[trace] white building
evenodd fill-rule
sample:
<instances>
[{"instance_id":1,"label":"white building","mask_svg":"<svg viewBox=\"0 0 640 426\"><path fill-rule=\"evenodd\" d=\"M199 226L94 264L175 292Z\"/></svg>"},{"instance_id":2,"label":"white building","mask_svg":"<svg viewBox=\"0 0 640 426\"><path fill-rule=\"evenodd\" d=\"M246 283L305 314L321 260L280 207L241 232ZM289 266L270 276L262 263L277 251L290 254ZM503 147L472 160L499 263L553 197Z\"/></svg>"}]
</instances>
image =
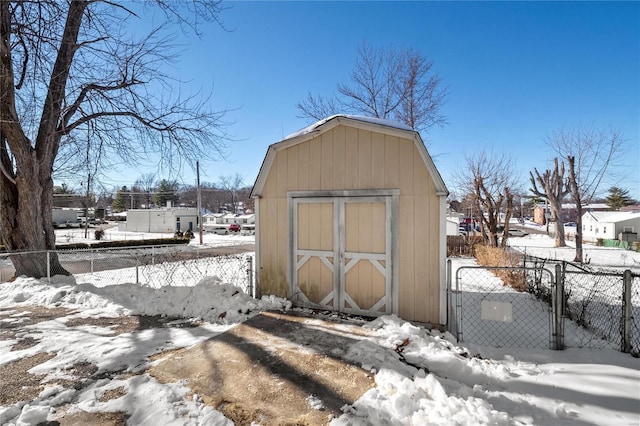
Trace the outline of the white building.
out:
<instances>
[{"instance_id":1,"label":"white building","mask_svg":"<svg viewBox=\"0 0 640 426\"><path fill-rule=\"evenodd\" d=\"M627 241L638 241L637 235L640 230L640 213L628 212L587 212L582 216L583 236L583 240L587 242L595 242L599 239L619 239Z\"/></svg>"},{"instance_id":2,"label":"white building","mask_svg":"<svg viewBox=\"0 0 640 426\"><path fill-rule=\"evenodd\" d=\"M198 225L198 213L196 208L177 208L150 209L131 209L127 211L126 231L133 232L166 233L172 233L177 230L183 231L190 230L194 231Z\"/></svg>"},{"instance_id":3,"label":"white building","mask_svg":"<svg viewBox=\"0 0 640 426\"><path fill-rule=\"evenodd\" d=\"M77 222L78 218L78 212L76 209L60 208L53 208L52 213L52 221L54 227L65 223L69 221Z\"/></svg>"}]
</instances>

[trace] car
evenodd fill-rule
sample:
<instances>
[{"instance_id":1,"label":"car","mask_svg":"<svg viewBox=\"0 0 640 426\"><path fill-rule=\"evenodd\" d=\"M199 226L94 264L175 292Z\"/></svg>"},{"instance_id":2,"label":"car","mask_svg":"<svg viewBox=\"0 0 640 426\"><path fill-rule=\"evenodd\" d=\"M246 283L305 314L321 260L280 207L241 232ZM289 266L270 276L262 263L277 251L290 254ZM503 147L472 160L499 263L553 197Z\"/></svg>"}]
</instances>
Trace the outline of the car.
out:
<instances>
[{"instance_id":1,"label":"car","mask_svg":"<svg viewBox=\"0 0 640 426\"><path fill-rule=\"evenodd\" d=\"M577 226L575 222L568 222L563 225L566 227L575 227Z\"/></svg>"},{"instance_id":2,"label":"car","mask_svg":"<svg viewBox=\"0 0 640 426\"><path fill-rule=\"evenodd\" d=\"M528 235L530 234L520 229L509 229L508 234L513 237L523 237Z\"/></svg>"},{"instance_id":3,"label":"car","mask_svg":"<svg viewBox=\"0 0 640 426\"><path fill-rule=\"evenodd\" d=\"M468 234L467 229L466 231L465 227L460 226L458 231L458 235L463 236L467 236Z\"/></svg>"},{"instance_id":4,"label":"car","mask_svg":"<svg viewBox=\"0 0 640 426\"><path fill-rule=\"evenodd\" d=\"M229 225L229 232L240 232L240 225L236 223L233 223Z\"/></svg>"}]
</instances>

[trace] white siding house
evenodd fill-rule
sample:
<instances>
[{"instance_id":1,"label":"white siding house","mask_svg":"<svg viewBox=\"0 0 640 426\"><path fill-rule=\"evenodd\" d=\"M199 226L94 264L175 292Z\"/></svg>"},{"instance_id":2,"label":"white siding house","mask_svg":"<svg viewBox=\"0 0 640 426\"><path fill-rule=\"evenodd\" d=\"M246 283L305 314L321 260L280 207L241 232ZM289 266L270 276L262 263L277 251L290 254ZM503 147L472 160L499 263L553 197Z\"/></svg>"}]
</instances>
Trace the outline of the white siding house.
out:
<instances>
[{"instance_id":1,"label":"white siding house","mask_svg":"<svg viewBox=\"0 0 640 426\"><path fill-rule=\"evenodd\" d=\"M451 236L455 236L459 235L459 220L460 219L447 217L446 220L446 235Z\"/></svg>"},{"instance_id":2,"label":"white siding house","mask_svg":"<svg viewBox=\"0 0 640 426\"><path fill-rule=\"evenodd\" d=\"M619 239L620 234L624 234L623 239L627 241L637 241L637 234L640 230L640 213L628 212L587 212L582 216L583 236L584 241L589 242L595 242L599 239Z\"/></svg>"},{"instance_id":3,"label":"white siding house","mask_svg":"<svg viewBox=\"0 0 640 426\"><path fill-rule=\"evenodd\" d=\"M198 225L198 213L196 208L164 208L162 209L134 209L128 210L127 215L126 230L130 232L169 233L179 230L183 231L196 229Z\"/></svg>"}]
</instances>

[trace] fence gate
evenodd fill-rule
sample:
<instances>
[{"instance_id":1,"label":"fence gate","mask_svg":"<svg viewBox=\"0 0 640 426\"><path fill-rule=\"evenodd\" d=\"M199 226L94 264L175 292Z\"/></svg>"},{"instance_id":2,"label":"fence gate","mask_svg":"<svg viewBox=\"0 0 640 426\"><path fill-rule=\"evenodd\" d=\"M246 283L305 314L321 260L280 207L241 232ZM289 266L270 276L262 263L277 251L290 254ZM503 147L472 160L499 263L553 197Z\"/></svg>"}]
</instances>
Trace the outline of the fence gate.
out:
<instances>
[{"instance_id":1,"label":"fence gate","mask_svg":"<svg viewBox=\"0 0 640 426\"><path fill-rule=\"evenodd\" d=\"M452 331L461 342L497 347L550 348L562 347L562 342L557 338L563 334L557 327L562 325L562 321L554 322L554 316L561 313L553 303L555 287L552 271L542 268L514 268L463 266L455 272L455 286L451 292ZM503 284L503 280L517 282L520 291Z\"/></svg>"},{"instance_id":2,"label":"fence gate","mask_svg":"<svg viewBox=\"0 0 640 426\"><path fill-rule=\"evenodd\" d=\"M305 197L293 198L291 206L292 240L292 299L296 304L358 314L379 315L391 312L392 262L391 228L392 224L392 196L354 196L350 197Z\"/></svg>"}]
</instances>

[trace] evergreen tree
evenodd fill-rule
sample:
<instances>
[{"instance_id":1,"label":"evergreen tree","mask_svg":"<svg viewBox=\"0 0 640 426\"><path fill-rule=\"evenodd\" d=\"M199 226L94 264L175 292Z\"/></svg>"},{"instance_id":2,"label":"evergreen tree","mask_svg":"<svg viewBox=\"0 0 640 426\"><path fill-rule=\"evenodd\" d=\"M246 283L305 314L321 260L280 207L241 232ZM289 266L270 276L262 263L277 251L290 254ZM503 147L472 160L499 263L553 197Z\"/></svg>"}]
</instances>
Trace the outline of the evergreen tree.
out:
<instances>
[{"instance_id":1,"label":"evergreen tree","mask_svg":"<svg viewBox=\"0 0 640 426\"><path fill-rule=\"evenodd\" d=\"M629 196L629 191L613 186L608 191L609 195L607 196L606 201L607 205L613 210L617 211L624 206L633 204L634 200Z\"/></svg>"},{"instance_id":2,"label":"evergreen tree","mask_svg":"<svg viewBox=\"0 0 640 426\"><path fill-rule=\"evenodd\" d=\"M113 202L112 207L114 212L121 212L125 210L127 204L126 201L125 194L129 192L126 186L123 186L117 193L115 200Z\"/></svg>"},{"instance_id":3,"label":"evergreen tree","mask_svg":"<svg viewBox=\"0 0 640 426\"><path fill-rule=\"evenodd\" d=\"M167 201L171 201L174 205L178 200L177 191L178 193L179 185L177 181L170 181L166 179L162 179L158 184L158 186L154 195L154 203L158 209L159 208L166 207Z\"/></svg>"}]
</instances>

